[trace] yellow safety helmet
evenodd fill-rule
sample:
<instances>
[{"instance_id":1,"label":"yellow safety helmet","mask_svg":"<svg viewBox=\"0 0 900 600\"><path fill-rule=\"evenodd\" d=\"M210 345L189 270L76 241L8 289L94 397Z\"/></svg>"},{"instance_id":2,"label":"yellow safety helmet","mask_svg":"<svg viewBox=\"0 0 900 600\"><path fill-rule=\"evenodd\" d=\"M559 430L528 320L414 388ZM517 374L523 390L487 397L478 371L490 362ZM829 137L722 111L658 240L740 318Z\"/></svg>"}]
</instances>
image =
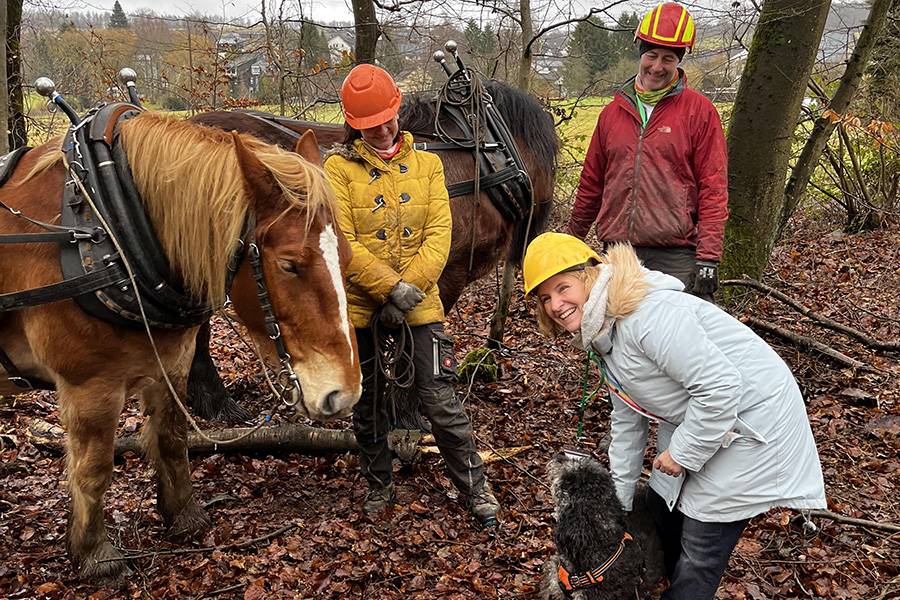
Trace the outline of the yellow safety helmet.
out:
<instances>
[{"instance_id":1,"label":"yellow safety helmet","mask_svg":"<svg viewBox=\"0 0 900 600\"><path fill-rule=\"evenodd\" d=\"M602 261L598 253L584 242L576 237L567 234L555 232L546 232L536 237L527 247L523 263L523 274L526 296L530 295L539 285L551 277L569 269L582 265L593 259L598 263Z\"/></svg>"}]
</instances>

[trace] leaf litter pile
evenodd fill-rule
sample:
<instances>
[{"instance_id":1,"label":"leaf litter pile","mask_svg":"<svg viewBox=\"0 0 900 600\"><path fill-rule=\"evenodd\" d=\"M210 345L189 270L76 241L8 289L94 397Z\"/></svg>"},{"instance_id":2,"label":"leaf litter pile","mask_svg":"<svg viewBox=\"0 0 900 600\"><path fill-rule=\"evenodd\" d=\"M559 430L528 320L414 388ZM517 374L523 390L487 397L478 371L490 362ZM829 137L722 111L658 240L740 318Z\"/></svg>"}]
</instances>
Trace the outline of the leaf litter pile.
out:
<instances>
[{"instance_id":1,"label":"leaf litter pile","mask_svg":"<svg viewBox=\"0 0 900 600\"><path fill-rule=\"evenodd\" d=\"M479 450L530 447L510 458L491 462L486 470L503 508L501 526L493 533L478 530L457 499L438 455L422 453L413 467L394 470L400 504L375 520L360 514L365 488L353 453L213 455L191 457L192 479L198 499L213 518L214 528L192 541L169 541L156 508L152 474L138 457L128 452L118 461L105 504L108 530L114 544L133 556L133 573L120 583L83 582L76 577L64 552L68 503L62 454L46 438L60 435L55 395L42 391L0 401L0 598L341 598L397 599L532 598L539 590L543 562L553 553L551 500L544 480L546 463L556 450L575 441L583 361L567 344L541 340L520 290L513 297L504 348L494 354L501 370L499 382L460 381L456 388L473 420ZM823 465L830 510L849 517L889 524L900 524L900 405L896 353L878 351L822 327L776 300L749 293L737 316L751 316L820 341L867 366L851 369L766 333L766 338L793 368L803 391ZM900 532L814 517L806 526L790 511L775 510L754 519L737 547L717 596L722 599L833 598L874 600L900 597ZM827 317L862 330L883 341L900 339L900 250L896 229L855 236L817 231L807 222L777 249L764 282ZM255 415L273 407L254 359L223 321L215 319L213 355L231 393ZM456 336L458 356L484 345L497 287L493 275L471 286L448 317L448 331ZM605 462L604 441L608 433L609 406L599 399L585 411L585 446ZM138 434L143 423L136 401L128 402L118 435ZM293 419L286 407L275 407L273 424ZM346 429L349 421L328 425Z\"/></svg>"}]
</instances>

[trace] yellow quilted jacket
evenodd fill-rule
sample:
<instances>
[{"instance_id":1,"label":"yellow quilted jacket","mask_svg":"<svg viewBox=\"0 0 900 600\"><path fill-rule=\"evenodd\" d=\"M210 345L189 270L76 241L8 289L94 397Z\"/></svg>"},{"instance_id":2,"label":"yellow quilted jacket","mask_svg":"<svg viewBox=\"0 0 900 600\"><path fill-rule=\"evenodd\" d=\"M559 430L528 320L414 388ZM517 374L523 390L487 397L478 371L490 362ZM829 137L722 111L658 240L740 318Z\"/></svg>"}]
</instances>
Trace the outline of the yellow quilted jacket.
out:
<instances>
[{"instance_id":1,"label":"yellow quilted jacket","mask_svg":"<svg viewBox=\"0 0 900 600\"><path fill-rule=\"evenodd\" d=\"M414 149L412 134L403 131L403 143L398 153L386 162L360 139L347 146L336 146L325 162L325 170L337 197L339 223L352 248L353 256L347 272L347 289L351 320L356 328L368 327L374 312L387 301L390 292L400 279L418 287L426 293L425 299L406 315L410 326L440 322L445 318L436 283L449 257L452 222L442 163L435 154Z\"/></svg>"}]
</instances>

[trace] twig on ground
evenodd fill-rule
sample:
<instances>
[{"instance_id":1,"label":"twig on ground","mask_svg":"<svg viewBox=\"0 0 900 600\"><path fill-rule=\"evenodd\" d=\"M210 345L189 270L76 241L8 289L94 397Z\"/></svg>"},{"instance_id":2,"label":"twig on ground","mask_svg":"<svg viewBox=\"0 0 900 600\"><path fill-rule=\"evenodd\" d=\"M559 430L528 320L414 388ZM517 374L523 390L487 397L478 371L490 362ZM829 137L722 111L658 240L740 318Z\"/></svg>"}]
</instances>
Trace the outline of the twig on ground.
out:
<instances>
[{"instance_id":1,"label":"twig on ground","mask_svg":"<svg viewBox=\"0 0 900 600\"><path fill-rule=\"evenodd\" d=\"M865 527L884 530L894 532L900 532L900 525L892 523L881 522L864 519L855 518L833 512L829 510L814 509L809 511L809 516L814 517L826 518L835 521Z\"/></svg>"},{"instance_id":2,"label":"twig on ground","mask_svg":"<svg viewBox=\"0 0 900 600\"><path fill-rule=\"evenodd\" d=\"M811 338L771 324L765 321L751 316L744 317L745 323L755 328L782 338L787 340L797 345L817 352L826 356L847 367L875 371L875 368L849 357L838 351L822 343Z\"/></svg>"},{"instance_id":3,"label":"twig on ground","mask_svg":"<svg viewBox=\"0 0 900 600\"><path fill-rule=\"evenodd\" d=\"M274 531L259 537L232 544L198 548L188 548L154 551L128 555L118 558L104 559L97 561L98 563L142 558L155 557L166 555L174 555L198 553L216 551L228 551L246 548L254 545L258 543L263 542L299 527L301 523L293 522Z\"/></svg>"},{"instance_id":4,"label":"twig on ground","mask_svg":"<svg viewBox=\"0 0 900 600\"><path fill-rule=\"evenodd\" d=\"M833 320L812 310L794 299L777 290L758 281L750 279L742 279L721 281L721 285L744 286L756 289L784 303L824 327L851 337L874 349L890 351L900 350L900 341L881 341L864 332Z\"/></svg>"}]
</instances>

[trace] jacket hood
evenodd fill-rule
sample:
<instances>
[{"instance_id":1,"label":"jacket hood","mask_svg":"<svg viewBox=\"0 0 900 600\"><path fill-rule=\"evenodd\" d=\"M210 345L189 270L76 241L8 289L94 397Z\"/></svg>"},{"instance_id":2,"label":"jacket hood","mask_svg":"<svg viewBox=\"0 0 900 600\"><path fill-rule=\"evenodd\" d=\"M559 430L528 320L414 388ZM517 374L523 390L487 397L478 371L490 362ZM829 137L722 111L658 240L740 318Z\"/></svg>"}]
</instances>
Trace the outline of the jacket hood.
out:
<instances>
[{"instance_id":1,"label":"jacket hood","mask_svg":"<svg viewBox=\"0 0 900 600\"><path fill-rule=\"evenodd\" d=\"M576 346L588 350L593 344L607 351L611 343L610 336L615 322L633 313L647 294L649 287L646 274L650 273L640 263L632 247L628 243L612 245L604 256L604 262L600 266L602 272L595 283L583 308L584 313L580 331L573 340Z\"/></svg>"}]
</instances>

